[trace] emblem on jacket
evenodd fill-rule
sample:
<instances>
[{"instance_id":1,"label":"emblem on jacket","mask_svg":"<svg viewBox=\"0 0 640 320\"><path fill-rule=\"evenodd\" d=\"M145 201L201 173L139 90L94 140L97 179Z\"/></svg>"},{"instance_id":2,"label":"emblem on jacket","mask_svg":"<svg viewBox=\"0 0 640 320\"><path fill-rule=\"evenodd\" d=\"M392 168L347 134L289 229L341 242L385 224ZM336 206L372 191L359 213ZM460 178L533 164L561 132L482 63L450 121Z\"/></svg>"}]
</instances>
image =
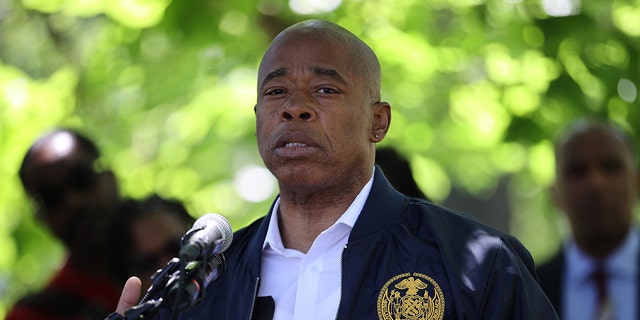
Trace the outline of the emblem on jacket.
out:
<instances>
[{"instance_id":1,"label":"emblem on jacket","mask_svg":"<svg viewBox=\"0 0 640 320\"><path fill-rule=\"evenodd\" d=\"M414 272L401 274L390 279L383 287L380 292L377 302L378 317L382 320L397 320L401 319L422 320L436 320L443 319L445 303L444 296L440 287L432 278L423 274Z\"/></svg>"}]
</instances>

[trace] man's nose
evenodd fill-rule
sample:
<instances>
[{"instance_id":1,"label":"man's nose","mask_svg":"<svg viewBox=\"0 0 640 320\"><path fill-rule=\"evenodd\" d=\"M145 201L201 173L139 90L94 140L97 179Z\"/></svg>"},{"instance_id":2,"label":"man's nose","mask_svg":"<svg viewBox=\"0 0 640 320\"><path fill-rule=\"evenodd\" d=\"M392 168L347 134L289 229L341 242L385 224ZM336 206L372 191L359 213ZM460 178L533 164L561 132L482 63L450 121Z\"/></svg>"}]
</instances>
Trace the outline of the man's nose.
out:
<instances>
[{"instance_id":1,"label":"man's nose","mask_svg":"<svg viewBox=\"0 0 640 320\"><path fill-rule=\"evenodd\" d=\"M603 170L595 169L591 169L588 174L587 179L587 183L590 187L595 188L601 189L606 188L608 187L608 183L610 178L608 174Z\"/></svg>"},{"instance_id":2,"label":"man's nose","mask_svg":"<svg viewBox=\"0 0 640 320\"><path fill-rule=\"evenodd\" d=\"M281 118L286 121L295 120L304 120L306 121L315 118L315 112L313 108L313 99L309 95L302 93L293 93L284 105L281 114Z\"/></svg>"}]
</instances>

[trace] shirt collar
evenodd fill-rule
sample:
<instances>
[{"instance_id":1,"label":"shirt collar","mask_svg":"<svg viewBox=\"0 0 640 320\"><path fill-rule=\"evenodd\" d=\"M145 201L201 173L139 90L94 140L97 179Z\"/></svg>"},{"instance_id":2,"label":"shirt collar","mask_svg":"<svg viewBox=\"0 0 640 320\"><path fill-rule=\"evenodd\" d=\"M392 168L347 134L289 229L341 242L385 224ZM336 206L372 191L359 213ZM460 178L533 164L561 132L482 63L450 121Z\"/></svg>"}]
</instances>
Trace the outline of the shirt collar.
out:
<instances>
[{"instance_id":1,"label":"shirt collar","mask_svg":"<svg viewBox=\"0 0 640 320\"><path fill-rule=\"evenodd\" d=\"M637 268L637 254L639 245L638 238L639 240L638 230L635 228L631 228L629 233L626 238L621 247L610 256L606 261L607 268L614 276L618 276L625 280L632 280Z\"/></svg>"},{"instance_id":2,"label":"shirt collar","mask_svg":"<svg viewBox=\"0 0 640 320\"><path fill-rule=\"evenodd\" d=\"M604 260L605 269L610 273L612 277L624 280L633 280L637 269L636 265L638 248L640 247L639 236L637 228L631 228L629 233L620 247ZM567 262L568 274L572 281L583 281L588 279L596 266L596 261L577 247L576 242L572 240L567 243L565 249Z\"/></svg>"},{"instance_id":3,"label":"shirt collar","mask_svg":"<svg viewBox=\"0 0 640 320\"><path fill-rule=\"evenodd\" d=\"M371 177L348 208L332 226L327 229L331 228L336 225L341 224L351 229L355 224L363 208L372 186L373 182L373 172ZM270 217L267 233L262 247L263 251L267 246L281 253L285 251L281 236L279 229L278 218L278 211L280 200L278 196L273 207Z\"/></svg>"}]
</instances>

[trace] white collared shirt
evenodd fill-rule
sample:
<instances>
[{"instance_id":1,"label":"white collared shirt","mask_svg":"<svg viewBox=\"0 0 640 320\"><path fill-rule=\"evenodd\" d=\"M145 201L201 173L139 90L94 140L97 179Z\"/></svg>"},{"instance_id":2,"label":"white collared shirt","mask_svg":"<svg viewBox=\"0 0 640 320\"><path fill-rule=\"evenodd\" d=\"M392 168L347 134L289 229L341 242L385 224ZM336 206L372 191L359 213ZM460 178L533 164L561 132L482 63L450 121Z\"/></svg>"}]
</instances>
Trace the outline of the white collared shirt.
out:
<instances>
[{"instance_id":1,"label":"white collared shirt","mask_svg":"<svg viewBox=\"0 0 640 320\"><path fill-rule=\"evenodd\" d=\"M373 179L373 175L349 207L333 225L319 234L306 254L296 250L284 248L279 229L277 215L279 204L279 199L275 202L263 248L262 257L261 280L258 296L269 296L273 297L275 304L274 320L294 320L335 319L341 296L341 263L342 251L346 244L350 233L362 209L371 189Z\"/></svg>"},{"instance_id":2,"label":"white collared shirt","mask_svg":"<svg viewBox=\"0 0 640 320\"><path fill-rule=\"evenodd\" d=\"M614 310L615 319L638 319L637 302L638 265L636 265L638 260L639 237L637 228L632 228L621 247L604 261L605 268L610 274L607 284L608 293ZM569 320L580 319L592 319L598 305L596 289L590 277L597 262L580 250L574 242L570 240L565 247L565 276L563 280L563 319Z\"/></svg>"}]
</instances>

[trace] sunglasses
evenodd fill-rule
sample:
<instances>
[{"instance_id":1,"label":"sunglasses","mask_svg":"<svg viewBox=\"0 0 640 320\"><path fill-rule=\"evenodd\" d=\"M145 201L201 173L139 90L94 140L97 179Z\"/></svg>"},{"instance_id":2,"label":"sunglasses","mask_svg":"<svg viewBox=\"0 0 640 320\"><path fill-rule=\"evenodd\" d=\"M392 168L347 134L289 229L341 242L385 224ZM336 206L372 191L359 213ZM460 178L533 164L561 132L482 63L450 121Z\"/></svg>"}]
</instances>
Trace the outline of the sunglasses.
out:
<instances>
[{"instance_id":1,"label":"sunglasses","mask_svg":"<svg viewBox=\"0 0 640 320\"><path fill-rule=\"evenodd\" d=\"M64 181L58 184L44 185L38 187L33 194L36 201L43 211L53 210L59 208L63 203L67 195L67 191L73 191L80 192L87 191L96 185L98 181L100 173L97 173L91 165L78 165L69 169Z\"/></svg>"}]
</instances>

